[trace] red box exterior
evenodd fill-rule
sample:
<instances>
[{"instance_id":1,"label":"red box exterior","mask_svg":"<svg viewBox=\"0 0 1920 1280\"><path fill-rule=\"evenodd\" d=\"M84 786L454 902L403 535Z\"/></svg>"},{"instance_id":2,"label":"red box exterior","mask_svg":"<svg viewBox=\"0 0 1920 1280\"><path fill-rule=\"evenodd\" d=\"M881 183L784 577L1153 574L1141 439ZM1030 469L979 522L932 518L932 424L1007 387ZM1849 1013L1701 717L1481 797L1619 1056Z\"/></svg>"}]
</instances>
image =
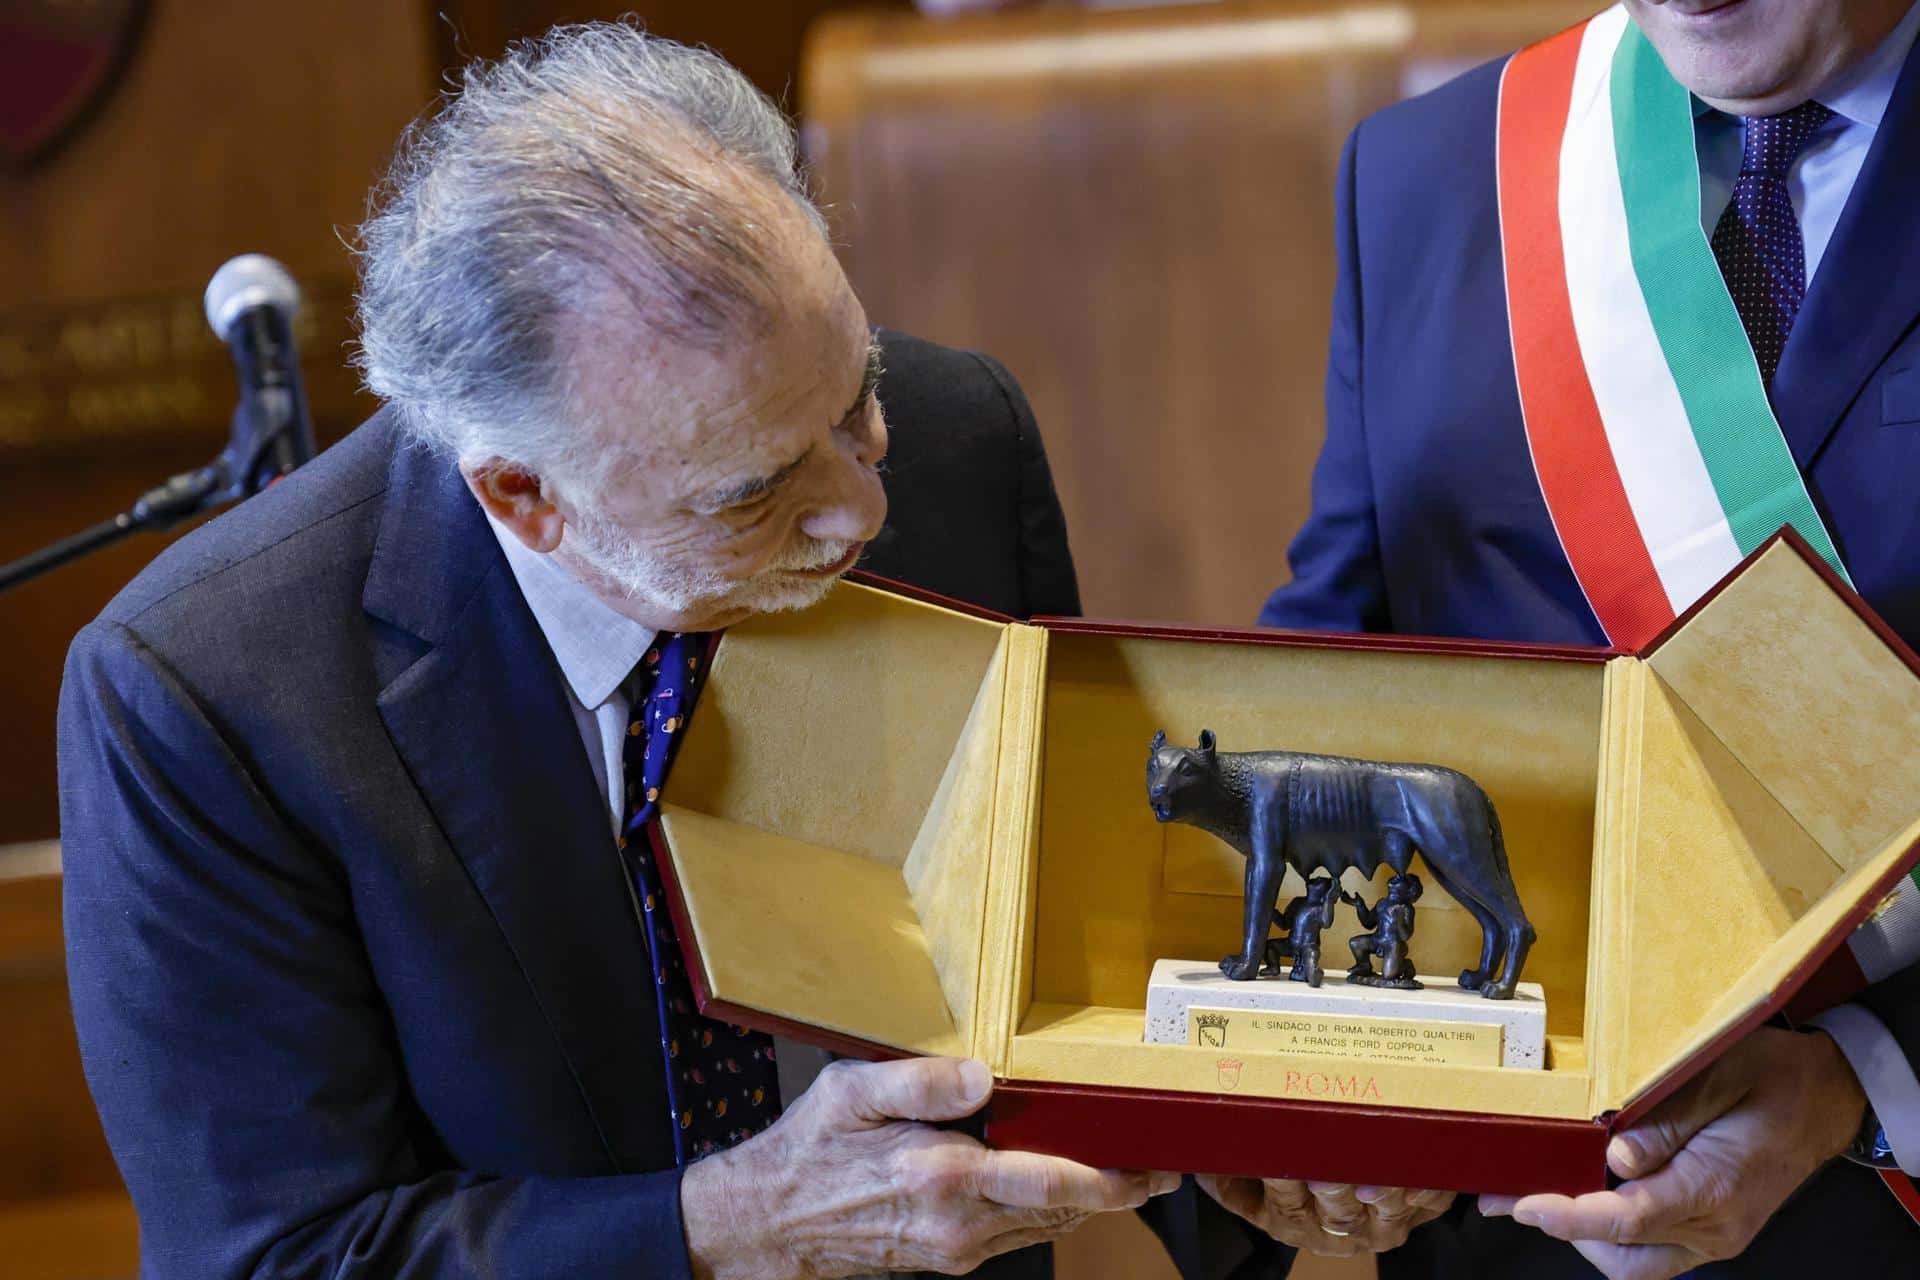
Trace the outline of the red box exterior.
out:
<instances>
[{"instance_id":1,"label":"red box exterior","mask_svg":"<svg viewBox=\"0 0 1920 1280\"><path fill-rule=\"evenodd\" d=\"M1006 1081L998 1085L987 1110L986 1139L992 1146L1066 1157L1100 1168L1132 1168L1515 1194L1557 1192L1570 1195L1604 1188L1607 1179L1604 1154L1610 1131L1598 1121L1536 1119L1264 1099Z\"/></svg>"}]
</instances>

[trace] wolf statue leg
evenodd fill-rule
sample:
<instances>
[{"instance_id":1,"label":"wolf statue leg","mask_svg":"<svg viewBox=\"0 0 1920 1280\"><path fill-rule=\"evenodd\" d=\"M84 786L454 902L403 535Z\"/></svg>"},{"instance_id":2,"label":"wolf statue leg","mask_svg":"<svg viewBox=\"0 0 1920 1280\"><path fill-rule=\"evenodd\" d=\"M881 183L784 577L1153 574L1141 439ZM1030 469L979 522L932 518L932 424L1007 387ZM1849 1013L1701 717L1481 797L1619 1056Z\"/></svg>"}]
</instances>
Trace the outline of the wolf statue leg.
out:
<instances>
[{"instance_id":1,"label":"wolf statue leg","mask_svg":"<svg viewBox=\"0 0 1920 1280\"><path fill-rule=\"evenodd\" d=\"M1432 859L1428 857L1425 868L1441 889L1468 911L1480 926L1482 933L1482 947L1477 968L1462 971L1458 980L1461 987L1468 990L1479 990L1498 968L1504 951L1505 935L1500 921L1493 911L1453 881Z\"/></svg>"},{"instance_id":2,"label":"wolf statue leg","mask_svg":"<svg viewBox=\"0 0 1920 1280\"><path fill-rule=\"evenodd\" d=\"M1245 981L1257 976L1263 958L1264 944L1270 932L1286 864L1284 860L1285 822L1277 810L1284 798L1254 796L1244 891L1243 935L1240 953L1222 959L1221 971L1232 980Z\"/></svg>"},{"instance_id":3,"label":"wolf statue leg","mask_svg":"<svg viewBox=\"0 0 1920 1280\"><path fill-rule=\"evenodd\" d=\"M1264 856L1256 841L1255 852L1249 859L1245 887L1246 893L1242 947L1238 954L1223 958L1220 967L1226 976L1239 982L1256 976L1261 963L1285 868L1277 852Z\"/></svg>"},{"instance_id":4,"label":"wolf statue leg","mask_svg":"<svg viewBox=\"0 0 1920 1280\"><path fill-rule=\"evenodd\" d=\"M1488 801L1488 844L1495 863L1501 869L1507 901L1499 913L1503 918L1506 948L1505 964L1498 980L1482 988L1481 994L1489 998L1511 998L1515 991L1519 975L1537 935L1526 916L1512 882L1509 861L1497 812Z\"/></svg>"}]
</instances>

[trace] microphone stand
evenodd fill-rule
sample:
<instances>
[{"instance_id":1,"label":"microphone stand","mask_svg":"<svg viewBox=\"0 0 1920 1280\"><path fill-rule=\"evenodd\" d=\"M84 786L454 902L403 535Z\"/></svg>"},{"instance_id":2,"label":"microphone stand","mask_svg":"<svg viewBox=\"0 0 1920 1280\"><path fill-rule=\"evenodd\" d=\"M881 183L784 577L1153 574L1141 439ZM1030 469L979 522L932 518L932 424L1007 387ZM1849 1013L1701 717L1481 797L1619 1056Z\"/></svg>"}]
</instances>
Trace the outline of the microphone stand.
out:
<instances>
[{"instance_id":1,"label":"microphone stand","mask_svg":"<svg viewBox=\"0 0 1920 1280\"><path fill-rule=\"evenodd\" d=\"M9 564L0 565L0 593L136 533L163 530L199 514L251 496L284 474L270 462L269 450L275 447L281 435L297 430L297 422L283 421L277 430L264 434L256 430L254 406L244 398L234 413L228 447L208 466L175 475L145 493L126 511L66 537Z\"/></svg>"}]
</instances>

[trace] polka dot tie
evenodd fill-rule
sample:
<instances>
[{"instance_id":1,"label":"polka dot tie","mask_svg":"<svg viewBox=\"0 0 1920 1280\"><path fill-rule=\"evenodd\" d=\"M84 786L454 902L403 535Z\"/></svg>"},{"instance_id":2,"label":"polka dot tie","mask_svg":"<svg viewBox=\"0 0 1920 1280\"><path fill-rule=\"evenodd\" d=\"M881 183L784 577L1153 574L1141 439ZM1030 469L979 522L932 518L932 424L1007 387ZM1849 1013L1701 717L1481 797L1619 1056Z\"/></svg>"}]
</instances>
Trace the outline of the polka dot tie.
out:
<instances>
[{"instance_id":1,"label":"polka dot tie","mask_svg":"<svg viewBox=\"0 0 1920 1280\"><path fill-rule=\"evenodd\" d=\"M1787 187L1787 175L1796 158L1833 112L1810 101L1781 115L1744 118L1743 164L1730 203L1714 229L1712 247L1759 364L1764 382L1770 388L1786 342L1804 297L1806 282L1805 246Z\"/></svg>"},{"instance_id":2,"label":"polka dot tie","mask_svg":"<svg viewBox=\"0 0 1920 1280\"><path fill-rule=\"evenodd\" d=\"M662 633L637 667L629 685L633 704L624 753L627 816L619 843L633 873L640 898L656 990L677 1161L681 1165L736 1144L768 1127L780 1110L773 1041L768 1036L701 1015L696 1008L677 935L651 855L646 828L656 814L668 768L698 694L707 636Z\"/></svg>"}]
</instances>

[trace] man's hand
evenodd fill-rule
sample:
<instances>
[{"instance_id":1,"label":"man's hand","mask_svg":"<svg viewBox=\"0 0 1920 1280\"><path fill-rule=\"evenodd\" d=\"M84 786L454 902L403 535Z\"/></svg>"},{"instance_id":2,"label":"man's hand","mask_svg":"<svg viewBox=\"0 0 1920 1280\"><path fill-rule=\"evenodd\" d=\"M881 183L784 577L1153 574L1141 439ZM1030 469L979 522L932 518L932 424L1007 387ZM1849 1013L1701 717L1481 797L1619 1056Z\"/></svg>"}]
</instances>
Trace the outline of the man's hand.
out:
<instances>
[{"instance_id":1,"label":"man's hand","mask_svg":"<svg viewBox=\"0 0 1920 1280\"><path fill-rule=\"evenodd\" d=\"M1491 1215L1511 1212L1515 1219L1571 1243L1612 1280L1667 1280L1711 1260L1729 1259L1741 1253L1788 1196L1821 1165L1845 1149L1858 1128L1865 1106L1864 1094L1844 1058L1828 1036L1761 1028L1608 1147L1608 1165L1627 1181L1615 1190L1579 1196L1480 1197L1481 1212Z\"/></svg>"},{"instance_id":2,"label":"man's hand","mask_svg":"<svg viewBox=\"0 0 1920 1280\"><path fill-rule=\"evenodd\" d=\"M1220 1204L1283 1243L1324 1256L1344 1256L1385 1251L1401 1245L1413 1228L1442 1214L1454 1199L1454 1193L1280 1180L1264 1180L1196 1175L1196 1182Z\"/></svg>"},{"instance_id":3,"label":"man's hand","mask_svg":"<svg viewBox=\"0 0 1920 1280\"><path fill-rule=\"evenodd\" d=\"M1102 1172L1067 1160L1024 1153L991 1151L969 1137L928 1127L972 1114L986 1101L993 1083L985 1065L966 1059L911 1059L880 1064L832 1063L772 1128L742 1145L688 1167L681 1186L683 1222L694 1274L700 1280L730 1280L734 1276L822 1278L894 1270L970 1271L992 1255L1061 1237L1094 1213L1134 1208L1180 1184L1177 1174Z\"/></svg>"}]
</instances>

